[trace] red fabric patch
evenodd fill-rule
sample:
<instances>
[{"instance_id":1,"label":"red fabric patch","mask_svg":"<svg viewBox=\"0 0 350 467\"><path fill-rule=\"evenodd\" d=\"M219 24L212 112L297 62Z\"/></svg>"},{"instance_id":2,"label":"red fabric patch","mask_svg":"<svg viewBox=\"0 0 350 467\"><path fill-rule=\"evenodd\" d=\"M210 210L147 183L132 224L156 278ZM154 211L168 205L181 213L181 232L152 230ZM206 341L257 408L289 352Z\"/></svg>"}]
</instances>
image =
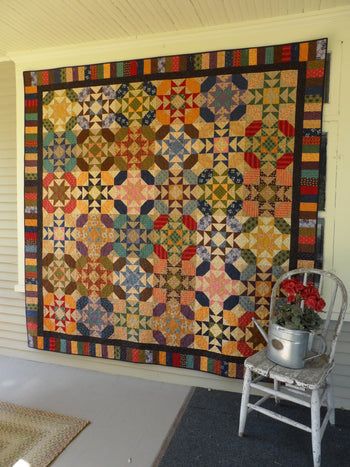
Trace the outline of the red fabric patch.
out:
<instances>
[{"instance_id":1,"label":"red fabric patch","mask_svg":"<svg viewBox=\"0 0 350 467\"><path fill-rule=\"evenodd\" d=\"M261 130L262 126L262 121L254 121L246 128L245 133L246 136L254 136L257 132Z\"/></svg>"},{"instance_id":2,"label":"red fabric patch","mask_svg":"<svg viewBox=\"0 0 350 467\"><path fill-rule=\"evenodd\" d=\"M260 162L256 155L253 153L245 153L244 157L246 162L248 163L251 168L259 168L260 166Z\"/></svg>"},{"instance_id":3,"label":"red fabric patch","mask_svg":"<svg viewBox=\"0 0 350 467\"><path fill-rule=\"evenodd\" d=\"M137 73L137 63L135 60L130 62L129 73L131 76L135 76Z\"/></svg>"},{"instance_id":4,"label":"red fabric patch","mask_svg":"<svg viewBox=\"0 0 350 467\"><path fill-rule=\"evenodd\" d=\"M299 236L299 242L300 244L309 245L314 245L316 242L316 238L313 236Z\"/></svg>"},{"instance_id":5,"label":"red fabric patch","mask_svg":"<svg viewBox=\"0 0 350 467\"><path fill-rule=\"evenodd\" d=\"M251 323L252 319L254 316L255 315L254 312L247 312L238 319L238 326L240 326L245 327Z\"/></svg>"},{"instance_id":6,"label":"red fabric patch","mask_svg":"<svg viewBox=\"0 0 350 467\"><path fill-rule=\"evenodd\" d=\"M182 219L184 225L190 230L196 230L197 228L197 224L195 220L190 216L188 215L184 215Z\"/></svg>"},{"instance_id":7,"label":"red fabric patch","mask_svg":"<svg viewBox=\"0 0 350 467\"><path fill-rule=\"evenodd\" d=\"M291 153L286 153L288 154L284 154L277 162L277 169L284 169L288 166L293 162L293 154Z\"/></svg>"},{"instance_id":8,"label":"red fabric patch","mask_svg":"<svg viewBox=\"0 0 350 467\"><path fill-rule=\"evenodd\" d=\"M310 194L311 195L316 195L318 192L318 187L316 186L301 186L300 191L301 194L304 195Z\"/></svg>"},{"instance_id":9,"label":"red fabric patch","mask_svg":"<svg viewBox=\"0 0 350 467\"><path fill-rule=\"evenodd\" d=\"M291 45L285 45L283 46L282 47L282 52L281 54L282 58L282 62L289 62L291 59Z\"/></svg>"},{"instance_id":10,"label":"red fabric patch","mask_svg":"<svg viewBox=\"0 0 350 467\"><path fill-rule=\"evenodd\" d=\"M172 357L173 357L172 360L173 366L178 367L182 366L181 365L181 354L177 353L174 353Z\"/></svg>"},{"instance_id":11,"label":"red fabric patch","mask_svg":"<svg viewBox=\"0 0 350 467\"><path fill-rule=\"evenodd\" d=\"M182 256L182 260L188 260L192 258L196 253L196 246L189 246L183 251Z\"/></svg>"},{"instance_id":12,"label":"red fabric patch","mask_svg":"<svg viewBox=\"0 0 350 467\"><path fill-rule=\"evenodd\" d=\"M166 250L162 246L158 244L159 245L154 245L154 251L160 259L167 259L168 255Z\"/></svg>"},{"instance_id":13,"label":"red fabric patch","mask_svg":"<svg viewBox=\"0 0 350 467\"><path fill-rule=\"evenodd\" d=\"M245 357L247 357L252 355L256 352L254 350L250 348L246 342L238 342L237 344L237 348L240 353Z\"/></svg>"},{"instance_id":14,"label":"red fabric patch","mask_svg":"<svg viewBox=\"0 0 350 467\"><path fill-rule=\"evenodd\" d=\"M154 222L154 229L159 230L167 224L168 220L168 215L160 215Z\"/></svg>"},{"instance_id":15,"label":"red fabric patch","mask_svg":"<svg viewBox=\"0 0 350 467\"><path fill-rule=\"evenodd\" d=\"M286 120L280 120L278 123L278 127L279 129L284 135L289 137L294 136L295 132L295 128Z\"/></svg>"}]
</instances>

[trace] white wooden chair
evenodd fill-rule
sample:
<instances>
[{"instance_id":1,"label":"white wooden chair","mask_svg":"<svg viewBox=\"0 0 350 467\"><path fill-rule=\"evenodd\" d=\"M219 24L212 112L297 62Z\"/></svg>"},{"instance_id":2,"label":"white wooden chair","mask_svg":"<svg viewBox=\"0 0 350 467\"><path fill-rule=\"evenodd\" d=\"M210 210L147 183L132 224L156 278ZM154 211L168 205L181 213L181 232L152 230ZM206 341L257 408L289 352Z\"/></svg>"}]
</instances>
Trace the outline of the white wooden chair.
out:
<instances>
[{"instance_id":1,"label":"white wooden chair","mask_svg":"<svg viewBox=\"0 0 350 467\"><path fill-rule=\"evenodd\" d=\"M309 279L318 285L319 292L324 298L326 292L326 309L324 313L324 321L320 333L326 340L331 341L329 348L322 356L306 361L304 369L290 369L277 365L267 358L265 349L245 360L245 372L241 405L239 427L239 436L243 436L248 412L253 410L308 432L312 434L312 446L314 467L321 467L321 440L329 420L331 425L335 425L335 417L332 373L334 366L334 358L337 342L344 319L347 306L347 293L344 285L341 280L332 273L314 269L298 269L288 272L281 276L274 285L271 298L270 313L273 308L279 293L280 284L284 280L293 276L301 276L305 285ZM303 424L261 406L269 397L274 397L276 402L283 399L302 405L311 409L311 427ZM266 394L253 404L249 402L249 398L251 387ZM327 405L326 414L321 424L320 409L322 405ZM337 314L335 330L331 330L331 315ZM260 382L268 377L274 381L274 387Z\"/></svg>"}]
</instances>

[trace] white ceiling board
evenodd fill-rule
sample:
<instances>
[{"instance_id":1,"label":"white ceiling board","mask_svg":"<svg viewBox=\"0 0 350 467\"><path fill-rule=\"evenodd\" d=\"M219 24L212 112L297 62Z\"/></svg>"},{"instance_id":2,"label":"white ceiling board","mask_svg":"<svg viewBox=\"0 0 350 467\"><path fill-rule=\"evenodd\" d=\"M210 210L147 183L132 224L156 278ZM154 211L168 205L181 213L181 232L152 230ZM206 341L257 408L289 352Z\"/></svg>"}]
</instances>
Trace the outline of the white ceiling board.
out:
<instances>
[{"instance_id":1,"label":"white ceiling board","mask_svg":"<svg viewBox=\"0 0 350 467\"><path fill-rule=\"evenodd\" d=\"M233 23L309 12L343 6L350 6L350 0L151 0L0 0L0 61L6 54L40 48L58 47L96 41L133 38L140 36L198 28L216 26L222 24Z\"/></svg>"}]
</instances>

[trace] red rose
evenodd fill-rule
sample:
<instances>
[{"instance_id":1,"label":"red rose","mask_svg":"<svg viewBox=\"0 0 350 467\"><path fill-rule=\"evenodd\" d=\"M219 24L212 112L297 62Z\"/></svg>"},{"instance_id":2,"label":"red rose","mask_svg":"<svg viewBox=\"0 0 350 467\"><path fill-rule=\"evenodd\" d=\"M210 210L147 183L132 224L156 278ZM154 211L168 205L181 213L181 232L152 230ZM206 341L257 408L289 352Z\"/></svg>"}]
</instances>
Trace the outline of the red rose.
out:
<instances>
[{"instance_id":1,"label":"red rose","mask_svg":"<svg viewBox=\"0 0 350 467\"><path fill-rule=\"evenodd\" d=\"M294 293L289 293L287 299L288 303L294 303L296 300L296 294Z\"/></svg>"},{"instance_id":2,"label":"red rose","mask_svg":"<svg viewBox=\"0 0 350 467\"><path fill-rule=\"evenodd\" d=\"M287 284L283 289L287 294L291 293L294 294L295 292L294 285L292 284Z\"/></svg>"},{"instance_id":3,"label":"red rose","mask_svg":"<svg viewBox=\"0 0 350 467\"><path fill-rule=\"evenodd\" d=\"M310 297L315 297L313 298L318 299L320 298L318 290L311 284L307 284L309 285L305 286L301 293L302 298L305 300Z\"/></svg>"},{"instance_id":4,"label":"red rose","mask_svg":"<svg viewBox=\"0 0 350 467\"><path fill-rule=\"evenodd\" d=\"M304 287L303 285L299 280L295 279L287 279L283 281L281 285L281 289L285 291L285 292L289 294L290 293L295 294L301 291Z\"/></svg>"},{"instance_id":5,"label":"red rose","mask_svg":"<svg viewBox=\"0 0 350 467\"><path fill-rule=\"evenodd\" d=\"M295 284L295 288L296 292L301 292L304 288L305 286L299 281L298 280Z\"/></svg>"},{"instance_id":6,"label":"red rose","mask_svg":"<svg viewBox=\"0 0 350 467\"><path fill-rule=\"evenodd\" d=\"M318 300L315 296L310 296L305 299L305 306L312 309L315 309L317 304Z\"/></svg>"},{"instance_id":7,"label":"red rose","mask_svg":"<svg viewBox=\"0 0 350 467\"><path fill-rule=\"evenodd\" d=\"M280 288L286 292L291 291L294 289L292 280L286 279L281 283L281 284Z\"/></svg>"},{"instance_id":8,"label":"red rose","mask_svg":"<svg viewBox=\"0 0 350 467\"><path fill-rule=\"evenodd\" d=\"M315 311L322 312L320 311L324 311L323 310L326 305L325 301L321 298L317 301L315 308Z\"/></svg>"}]
</instances>

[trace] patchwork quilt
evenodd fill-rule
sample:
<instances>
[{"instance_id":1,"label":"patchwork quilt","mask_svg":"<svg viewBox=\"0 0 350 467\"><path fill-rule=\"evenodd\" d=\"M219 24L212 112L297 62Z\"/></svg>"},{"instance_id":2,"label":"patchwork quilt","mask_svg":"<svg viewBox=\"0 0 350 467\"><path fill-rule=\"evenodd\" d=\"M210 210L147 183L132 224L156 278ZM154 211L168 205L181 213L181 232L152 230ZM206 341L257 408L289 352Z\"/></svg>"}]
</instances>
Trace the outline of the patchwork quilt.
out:
<instances>
[{"instance_id":1,"label":"patchwork quilt","mask_svg":"<svg viewBox=\"0 0 350 467\"><path fill-rule=\"evenodd\" d=\"M142 363L150 363L200 370L231 377L242 377L244 358L261 349L264 343L252 322L254 316L264 324L268 322L271 289L277 277L290 268L314 266L318 194L318 173L325 64L327 40L322 40L266 47L210 52L25 72L25 261L26 311L29 346L39 349Z\"/></svg>"}]
</instances>

